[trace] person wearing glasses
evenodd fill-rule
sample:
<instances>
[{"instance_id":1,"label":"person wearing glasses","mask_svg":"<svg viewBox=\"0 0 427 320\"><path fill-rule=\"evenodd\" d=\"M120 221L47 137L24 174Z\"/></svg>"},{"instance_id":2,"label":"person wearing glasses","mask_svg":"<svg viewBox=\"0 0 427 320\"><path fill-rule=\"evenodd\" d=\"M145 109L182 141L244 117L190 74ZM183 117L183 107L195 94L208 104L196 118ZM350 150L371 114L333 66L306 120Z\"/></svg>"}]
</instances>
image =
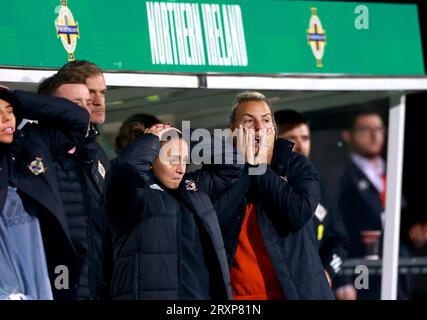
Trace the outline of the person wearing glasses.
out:
<instances>
[{"instance_id":1,"label":"person wearing glasses","mask_svg":"<svg viewBox=\"0 0 427 320\"><path fill-rule=\"evenodd\" d=\"M382 156L386 129L381 115L375 111L365 111L353 116L350 128L342 131L342 137L349 149L349 161L340 180L338 196L338 210L341 214L349 236L349 258L362 258L368 256L367 234L377 235L378 246L375 254L379 257L382 251L382 237L384 225L386 185L386 163ZM348 300L365 300L380 299L381 277L369 274L369 289L356 290L354 284L350 281L336 290L337 299ZM403 299L408 298L408 279L400 276L398 298ZM401 243L401 255L405 250Z\"/></svg>"}]
</instances>

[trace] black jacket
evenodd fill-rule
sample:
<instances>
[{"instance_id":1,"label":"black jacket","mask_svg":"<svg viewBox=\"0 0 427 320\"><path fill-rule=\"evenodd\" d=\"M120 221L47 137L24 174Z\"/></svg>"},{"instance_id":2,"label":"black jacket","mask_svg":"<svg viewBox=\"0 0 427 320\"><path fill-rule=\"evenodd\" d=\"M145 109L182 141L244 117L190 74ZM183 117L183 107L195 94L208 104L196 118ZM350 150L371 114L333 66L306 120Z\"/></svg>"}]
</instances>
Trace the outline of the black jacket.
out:
<instances>
[{"instance_id":1,"label":"black jacket","mask_svg":"<svg viewBox=\"0 0 427 320\"><path fill-rule=\"evenodd\" d=\"M182 283L190 279L183 279L182 264L182 231L181 226L183 214L191 213L199 223L199 232L204 234L207 239L202 251L207 259L206 266L211 276L209 285L214 289L211 293L211 298L224 299L231 298L227 260L216 213L208 196L218 195L227 189L232 182L238 179L242 169L235 165L207 166L203 169L193 173L185 175L178 189L174 191L164 188L151 173L151 165L159 153L160 145L158 137L150 134L137 136L127 147L121 155L112 161L110 174L107 180L107 208L112 224L115 264L112 282L112 297L116 299L180 299L184 297ZM197 182L191 189L190 179Z\"/></svg>"},{"instance_id":2,"label":"black jacket","mask_svg":"<svg viewBox=\"0 0 427 320\"><path fill-rule=\"evenodd\" d=\"M16 131L13 144L7 147L7 152L1 152L0 189L0 208L3 208L9 178L15 184L24 204L26 211L37 216L40 222L51 283L55 298L70 296L70 290L62 289L56 291L55 280L60 275L67 275L54 271L59 266L67 266L69 273L69 285L75 281L77 274L77 263L75 249L70 239L68 224L64 213L53 163L58 156L66 152L76 145L83 142L88 129L89 115L87 111L75 104L65 99L40 96L29 92L15 91L15 95L20 103L13 108L18 120L24 117L38 120L39 124L28 124L21 130ZM46 170L30 170L30 164L38 159L43 165Z\"/></svg>"},{"instance_id":3,"label":"black jacket","mask_svg":"<svg viewBox=\"0 0 427 320\"><path fill-rule=\"evenodd\" d=\"M59 185L61 191L60 195L65 211L71 238L76 249L79 263L79 277L73 288L72 299L93 299L108 298L107 286L104 275L104 265L108 266L104 258L105 244L107 244L107 218L102 197L103 193L105 175L110 166L103 150L95 141L96 134L86 137L85 142L78 145L74 154L65 154L55 159L55 168ZM95 132L92 126L90 132Z\"/></svg>"},{"instance_id":4,"label":"black jacket","mask_svg":"<svg viewBox=\"0 0 427 320\"><path fill-rule=\"evenodd\" d=\"M279 282L287 299L333 299L333 295L326 278L318 252L313 225L312 218L320 199L319 178L316 171L306 158L291 151L293 147L293 143L279 138L276 143L272 162L265 174L251 176L245 175L222 197L215 202L215 207L219 213L228 213L220 215L220 221L227 253L229 265L232 266L245 213L247 202L255 203L257 218L266 248L275 270Z\"/></svg>"},{"instance_id":5,"label":"black jacket","mask_svg":"<svg viewBox=\"0 0 427 320\"><path fill-rule=\"evenodd\" d=\"M90 230L88 247L90 248L90 253L86 258L88 265L89 277L88 281L89 285L90 293L89 297L96 299L110 299L109 286L111 280L112 264L112 248L111 231L108 225L108 219L103 198L105 187L105 182L106 174L110 168L110 162L102 147L95 141L96 136L85 139L85 143L80 146L77 151L79 162L85 174L83 183L86 188L84 193L86 208L88 214L89 230Z\"/></svg>"}]
</instances>

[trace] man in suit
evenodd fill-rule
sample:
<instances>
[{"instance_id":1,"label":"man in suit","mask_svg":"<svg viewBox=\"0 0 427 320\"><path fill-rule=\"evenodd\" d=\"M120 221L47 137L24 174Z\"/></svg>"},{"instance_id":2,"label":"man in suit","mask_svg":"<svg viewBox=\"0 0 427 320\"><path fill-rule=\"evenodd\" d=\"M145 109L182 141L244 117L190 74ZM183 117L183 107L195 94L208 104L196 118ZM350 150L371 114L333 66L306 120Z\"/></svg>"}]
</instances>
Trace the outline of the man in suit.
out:
<instances>
[{"instance_id":1,"label":"man in suit","mask_svg":"<svg viewBox=\"0 0 427 320\"><path fill-rule=\"evenodd\" d=\"M386 183L386 166L381 154L383 149L385 138L385 128L381 115L371 110L358 114L353 118L350 128L343 131L342 135L344 141L348 146L350 152L349 156L350 160L344 171L339 184L340 188L338 196L338 209L342 216L349 235L349 257L358 258L364 257L368 254L366 246L361 235L367 231L375 231L379 236L378 255L381 255L381 246L384 223ZM338 299L346 299L356 293L358 299L380 299L381 280L379 276L370 275L369 289L363 289L356 291L352 283L341 287L337 292ZM401 300L407 298L407 278L400 277L400 286L398 295ZM405 248L401 246L401 256Z\"/></svg>"}]
</instances>

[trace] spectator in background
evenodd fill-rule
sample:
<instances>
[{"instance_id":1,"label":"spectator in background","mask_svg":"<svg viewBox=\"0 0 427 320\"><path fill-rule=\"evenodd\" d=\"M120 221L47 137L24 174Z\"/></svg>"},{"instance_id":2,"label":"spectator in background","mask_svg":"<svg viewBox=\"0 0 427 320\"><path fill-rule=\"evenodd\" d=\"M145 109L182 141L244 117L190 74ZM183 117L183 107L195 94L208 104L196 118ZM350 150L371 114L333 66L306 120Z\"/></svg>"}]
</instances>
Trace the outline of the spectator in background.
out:
<instances>
[{"instance_id":1,"label":"spectator in background","mask_svg":"<svg viewBox=\"0 0 427 320\"><path fill-rule=\"evenodd\" d=\"M106 117L106 112L105 97L107 89L103 73L99 67L93 63L85 60L75 60L64 65L57 73L61 78L63 83L65 81L70 84L81 83L85 84L89 91L91 103L88 106L90 113L90 120L91 124L88 136L86 139L87 143L90 144L91 148L95 149L100 158L99 168L102 172L109 170L109 160L105 152L99 143L96 142L96 139L99 134L98 126L104 124ZM62 94L68 90L62 90L58 93L58 83L55 81L43 81L39 84L38 91L39 93L45 95L52 96L56 94Z\"/></svg>"},{"instance_id":2,"label":"spectator in background","mask_svg":"<svg viewBox=\"0 0 427 320\"><path fill-rule=\"evenodd\" d=\"M332 286L334 280L335 280L341 269L342 261L347 257L347 234L340 215L337 213L336 206L330 189L326 187L324 182L321 179L321 200L313 218L314 225L316 232L316 237L319 243L319 253L326 273ZM296 144L294 146L294 151L303 155L308 158L310 154L311 146L311 134L308 121L302 114L292 110L282 110L275 113L275 118L278 129L278 137L284 139L289 140Z\"/></svg>"},{"instance_id":3,"label":"spectator in background","mask_svg":"<svg viewBox=\"0 0 427 320\"><path fill-rule=\"evenodd\" d=\"M84 60L77 60L66 63L58 72L58 73L67 75L70 78L76 77L77 78L83 78L87 87L88 87L92 102L90 107L91 115L91 123L97 125L101 125L105 122L106 116L106 111L105 98L107 90L105 79L102 70L94 63Z\"/></svg>"},{"instance_id":4,"label":"spectator in background","mask_svg":"<svg viewBox=\"0 0 427 320\"><path fill-rule=\"evenodd\" d=\"M342 135L344 142L348 145L350 153L350 160L340 180L338 198L338 209L343 218L349 237L349 257L356 258L363 258L366 254L366 249L360 233L367 231L376 231L380 236L378 240L381 245L384 222L385 199L386 189L386 164L381 155L385 139L385 128L381 115L371 110L358 114L353 118L349 129L343 131ZM362 289L357 292L358 299L380 299L381 280L379 276L370 276L369 289ZM399 282L398 299L408 299L408 277L399 276ZM356 292L353 284L349 284L340 288L337 292L337 296L344 299L349 296L353 296ZM407 249L400 243L400 255L407 255ZM380 244L378 254L382 253Z\"/></svg>"},{"instance_id":5,"label":"spectator in background","mask_svg":"<svg viewBox=\"0 0 427 320\"><path fill-rule=\"evenodd\" d=\"M137 134L144 132L145 129L151 127L156 124L161 123L157 118L148 114L140 113L131 116L124 121L119 129L119 131L115 140L115 150L118 155L126 147L128 143L134 139Z\"/></svg>"}]
</instances>

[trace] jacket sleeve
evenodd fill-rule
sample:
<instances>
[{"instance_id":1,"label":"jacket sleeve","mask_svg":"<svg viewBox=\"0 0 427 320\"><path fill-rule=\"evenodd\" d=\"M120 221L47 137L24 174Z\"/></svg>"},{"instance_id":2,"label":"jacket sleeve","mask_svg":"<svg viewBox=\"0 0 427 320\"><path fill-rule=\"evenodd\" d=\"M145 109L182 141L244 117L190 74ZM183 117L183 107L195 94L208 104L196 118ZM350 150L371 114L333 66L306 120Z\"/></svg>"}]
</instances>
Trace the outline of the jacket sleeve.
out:
<instances>
[{"instance_id":1,"label":"jacket sleeve","mask_svg":"<svg viewBox=\"0 0 427 320\"><path fill-rule=\"evenodd\" d=\"M319 254L325 269L327 270L333 279L340 274L342 262L345 260L348 254L348 238L346 229L339 213L337 210L336 205L330 204L328 207L328 217L326 218L328 222L325 221L325 233L323 242L321 244ZM322 196L322 203L324 200Z\"/></svg>"},{"instance_id":2,"label":"jacket sleeve","mask_svg":"<svg viewBox=\"0 0 427 320\"><path fill-rule=\"evenodd\" d=\"M106 178L106 188L104 198L106 205L108 216L110 220L113 234L117 234L127 228L132 222L140 206L140 196L138 193L146 184L146 177L151 168L151 165L156 158L159 152L160 144L158 137L151 134L140 134L131 142L119 156L111 161L111 166Z\"/></svg>"},{"instance_id":3,"label":"jacket sleeve","mask_svg":"<svg viewBox=\"0 0 427 320\"><path fill-rule=\"evenodd\" d=\"M14 94L20 103L16 108L16 114L18 120L26 119L37 120L43 131L52 153L54 154L62 153L83 142L89 126L89 114L87 110L66 99L54 97L49 97L40 95L30 92L15 90Z\"/></svg>"},{"instance_id":4,"label":"jacket sleeve","mask_svg":"<svg viewBox=\"0 0 427 320\"><path fill-rule=\"evenodd\" d=\"M239 180L242 175L244 168L244 161L241 155L231 143L214 140L218 138L213 137L209 142L203 149L209 148L211 157L210 158L210 163L204 163L202 168L186 175L185 179L191 179L195 181L198 188L208 195L213 202L224 194L225 191L230 188L232 184Z\"/></svg>"},{"instance_id":5,"label":"jacket sleeve","mask_svg":"<svg viewBox=\"0 0 427 320\"><path fill-rule=\"evenodd\" d=\"M152 164L159 155L160 147L160 142L159 138L155 135L151 134L139 134L135 139L130 142L123 152L119 155L117 159L122 163L126 163L132 166L142 175L146 174L151 168Z\"/></svg>"},{"instance_id":6,"label":"jacket sleeve","mask_svg":"<svg viewBox=\"0 0 427 320\"><path fill-rule=\"evenodd\" d=\"M347 239L345 231L340 221L331 221L329 233L322 246L319 253L324 267L329 273L333 279L340 274L342 263L347 257Z\"/></svg>"},{"instance_id":7,"label":"jacket sleeve","mask_svg":"<svg viewBox=\"0 0 427 320\"><path fill-rule=\"evenodd\" d=\"M294 232L302 228L312 217L320 201L320 192L319 177L317 172L313 166L304 156L291 152L288 146L283 143L284 139L279 139L275 146L274 154L271 166L267 166L265 174L251 176L252 184L258 197L267 210L270 218L281 231L286 232Z\"/></svg>"}]
</instances>

